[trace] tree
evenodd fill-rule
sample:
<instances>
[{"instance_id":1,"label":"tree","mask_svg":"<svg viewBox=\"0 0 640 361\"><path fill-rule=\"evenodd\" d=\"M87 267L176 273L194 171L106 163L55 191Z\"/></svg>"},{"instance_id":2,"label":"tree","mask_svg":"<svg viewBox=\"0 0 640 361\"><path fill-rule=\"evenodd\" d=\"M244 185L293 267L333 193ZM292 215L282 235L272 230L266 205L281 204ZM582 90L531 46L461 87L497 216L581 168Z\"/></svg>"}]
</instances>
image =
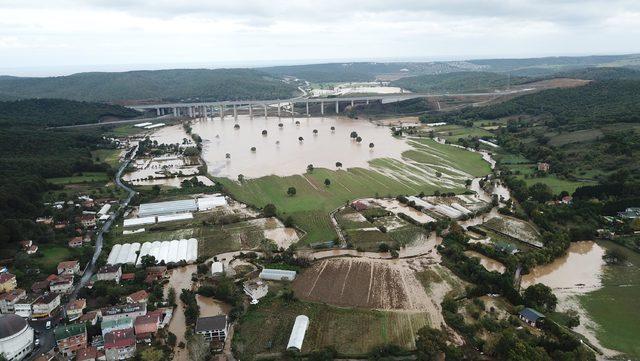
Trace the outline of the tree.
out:
<instances>
[{"instance_id":1,"label":"tree","mask_svg":"<svg viewBox=\"0 0 640 361\"><path fill-rule=\"evenodd\" d=\"M301 136L299 137L298 138L299 142L301 142L305 139Z\"/></svg>"},{"instance_id":2,"label":"tree","mask_svg":"<svg viewBox=\"0 0 640 361\"><path fill-rule=\"evenodd\" d=\"M465 184L467 187L471 186L472 182L472 180L471 179L467 179L465 180Z\"/></svg>"},{"instance_id":3,"label":"tree","mask_svg":"<svg viewBox=\"0 0 640 361\"><path fill-rule=\"evenodd\" d=\"M330 130L333 131L335 131L335 126L331 126Z\"/></svg>"},{"instance_id":4,"label":"tree","mask_svg":"<svg viewBox=\"0 0 640 361\"><path fill-rule=\"evenodd\" d=\"M358 135L356 131L352 131L350 134L350 138L355 139L359 136Z\"/></svg>"},{"instance_id":5,"label":"tree","mask_svg":"<svg viewBox=\"0 0 640 361\"><path fill-rule=\"evenodd\" d=\"M373 142L372 142L370 143L369 144L369 148L374 148L374 146L375 146Z\"/></svg>"},{"instance_id":6,"label":"tree","mask_svg":"<svg viewBox=\"0 0 640 361\"><path fill-rule=\"evenodd\" d=\"M205 361L209 354L209 344L202 335L198 335L196 334L189 338L187 347L189 355L189 360L200 361Z\"/></svg>"},{"instance_id":7,"label":"tree","mask_svg":"<svg viewBox=\"0 0 640 361\"><path fill-rule=\"evenodd\" d=\"M226 153L225 157L227 158L225 159L230 159L231 157L230 153Z\"/></svg>"},{"instance_id":8,"label":"tree","mask_svg":"<svg viewBox=\"0 0 640 361\"><path fill-rule=\"evenodd\" d=\"M169 332L167 338L167 343L171 348L175 347L177 342L177 338L175 334L171 332Z\"/></svg>"},{"instance_id":9,"label":"tree","mask_svg":"<svg viewBox=\"0 0 640 361\"><path fill-rule=\"evenodd\" d=\"M328 186L326 187L330 186L331 182L330 179L326 178L324 181L325 186Z\"/></svg>"},{"instance_id":10,"label":"tree","mask_svg":"<svg viewBox=\"0 0 640 361\"><path fill-rule=\"evenodd\" d=\"M264 136L266 136L268 134L267 130L262 130L261 134Z\"/></svg>"},{"instance_id":11,"label":"tree","mask_svg":"<svg viewBox=\"0 0 640 361\"><path fill-rule=\"evenodd\" d=\"M316 135L318 134L318 130L317 129L313 129L313 134Z\"/></svg>"},{"instance_id":12,"label":"tree","mask_svg":"<svg viewBox=\"0 0 640 361\"><path fill-rule=\"evenodd\" d=\"M254 146L249 149L253 152L257 151L256 150L256 147Z\"/></svg>"},{"instance_id":13,"label":"tree","mask_svg":"<svg viewBox=\"0 0 640 361\"><path fill-rule=\"evenodd\" d=\"M342 163L340 162L336 162L335 165L337 168L341 168L342 167Z\"/></svg>"},{"instance_id":14,"label":"tree","mask_svg":"<svg viewBox=\"0 0 640 361\"><path fill-rule=\"evenodd\" d=\"M529 188L529 195L536 201L540 203L545 203L553 198L553 192L551 188L547 185L542 183L536 183Z\"/></svg>"},{"instance_id":15,"label":"tree","mask_svg":"<svg viewBox=\"0 0 640 361\"><path fill-rule=\"evenodd\" d=\"M557 303L557 298L549 287L541 283L536 284L528 287L523 294L523 298L526 306L541 309L545 309L549 311L554 311Z\"/></svg>"},{"instance_id":16,"label":"tree","mask_svg":"<svg viewBox=\"0 0 640 361\"><path fill-rule=\"evenodd\" d=\"M154 348L155 347L150 347L143 349L140 353L140 360L143 361L156 361L165 359L165 356L162 350Z\"/></svg>"},{"instance_id":17,"label":"tree","mask_svg":"<svg viewBox=\"0 0 640 361\"><path fill-rule=\"evenodd\" d=\"M234 129L240 129L240 125L239 124L235 124L234 127Z\"/></svg>"},{"instance_id":18,"label":"tree","mask_svg":"<svg viewBox=\"0 0 640 361\"><path fill-rule=\"evenodd\" d=\"M421 328L418 332L416 340L416 348L418 360L438 360L441 354L445 352L448 348L447 343L447 335L443 331L426 326Z\"/></svg>"},{"instance_id":19,"label":"tree","mask_svg":"<svg viewBox=\"0 0 640 361\"><path fill-rule=\"evenodd\" d=\"M172 287L170 287L168 291L167 298L167 302L172 306L176 304L176 293L174 288Z\"/></svg>"},{"instance_id":20,"label":"tree","mask_svg":"<svg viewBox=\"0 0 640 361\"><path fill-rule=\"evenodd\" d=\"M297 192L295 187L289 187L287 191L287 194L290 196L292 196L296 195Z\"/></svg>"},{"instance_id":21,"label":"tree","mask_svg":"<svg viewBox=\"0 0 640 361\"><path fill-rule=\"evenodd\" d=\"M283 123L279 123L278 126L278 127L282 128L283 127Z\"/></svg>"},{"instance_id":22,"label":"tree","mask_svg":"<svg viewBox=\"0 0 640 361\"><path fill-rule=\"evenodd\" d=\"M265 217L275 217L276 215L277 210L275 205L270 203L270 204L265 205L263 209L263 213Z\"/></svg>"},{"instance_id":23,"label":"tree","mask_svg":"<svg viewBox=\"0 0 640 361\"><path fill-rule=\"evenodd\" d=\"M151 255L145 255L141 257L141 265L145 268L153 266L155 266L157 262L155 257Z\"/></svg>"},{"instance_id":24,"label":"tree","mask_svg":"<svg viewBox=\"0 0 640 361\"><path fill-rule=\"evenodd\" d=\"M359 136L356 137L356 142L361 143L362 142L362 138Z\"/></svg>"},{"instance_id":25,"label":"tree","mask_svg":"<svg viewBox=\"0 0 640 361\"><path fill-rule=\"evenodd\" d=\"M622 265L627 263L627 257L623 251L619 249L615 248L616 249L607 249L605 253L602 258L609 265Z\"/></svg>"},{"instance_id":26,"label":"tree","mask_svg":"<svg viewBox=\"0 0 640 361\"><path fill-rule=\"evenodd\" d=\"M314 166L311 164L310 163L307 167L307 172L312 173L314 169Z\"/></svg>"},{"instance_id":27,"label":"tree","mask_svg":"<svg viewBox=\"0 0 640 361\"><path fill-rule=\"evenodd\" d=\"M244 179L244 175L242 174L238 174L237 178L240 183L243 183Z\"/></svg>"},{"instance_id":28,"label":"tree","mask_svg":"<svg viewBox=\"0 0 640 361\"><path fill-rule=\"evenodd\" d=\"M442 173L438 171L436 171L435 175L437 175L435 176L439 178L442 177Z\"/></svg>"}]
</instances>

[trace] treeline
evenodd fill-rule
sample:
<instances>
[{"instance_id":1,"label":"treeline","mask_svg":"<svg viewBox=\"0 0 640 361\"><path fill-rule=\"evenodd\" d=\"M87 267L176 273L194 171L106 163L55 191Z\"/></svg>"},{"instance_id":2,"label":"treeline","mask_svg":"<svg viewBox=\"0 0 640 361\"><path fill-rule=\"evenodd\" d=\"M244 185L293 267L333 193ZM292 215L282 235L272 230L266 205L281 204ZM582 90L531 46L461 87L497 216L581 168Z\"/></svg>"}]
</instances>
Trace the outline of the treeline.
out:
<instances>
[{"instance_id":1,"label":"treeline","mask_svg":"<svg viewBox=\"0 0 640 361\"><path fill-rule=\"evenodd\" d=\"M297 88L293 85L285 83L263 72L249 69L174 69L172 70L80 73L67 76L40 78L0 77L0 98L4 95L19 98L56 98L89 101L141 100L146 99L176 101L184 99L214 101L223 100L288 98L297 93Z\"/></svg>"},{"instance_id":2,"label":"treeline","mask_svg":"<svg viewBox=\"0 0 640 361\"><path fill-rule=\"evenodd\" d=\"M490 91L510 85L521 84L531 81L531 78L523 77L511 77L506 74L487 72L481 72L470 71L466 72L457 72L442 74L432 74L401 78L390 83L390 85L400 87L415 92L438 92L465 93L475 91Z\"/></svg>"},{"instance_id":3,"label":"treeline","mask_svg":"<svg viewBox=\"0 0 640 361\"><path fill-rule=\"evenodd\" d=\"M471 107L455 112L429 117L431 122L437 121L458 122L462 119L467 120L480 120L495 119L517 115L523 115L540 118L547 117L544 123L547 127L554 128L569 125L573 125L575 129L588 129L597 124L618 123L633 123L640 122L640 102L638 96L640 89L640 81L626 80L615 80L613 81L597 81L581 87L558 89L551 89L532 94L524 95L505 102L484 107Z\"/></svg>"},{"instance_id":4,"label":"treeline","mask_svg":"<svg viewBox=\"0 0 640 361\"><path fill-rule=\"evenodd\" d=\"M0 102L0 127L13 126L60 126L93 123L97 123L102 117L111 116L122 118L132 118L141 114L135 110L116 105L72 101L57 99L27 99L23 100L6 102Z\"/></svg>"}]
</instances>

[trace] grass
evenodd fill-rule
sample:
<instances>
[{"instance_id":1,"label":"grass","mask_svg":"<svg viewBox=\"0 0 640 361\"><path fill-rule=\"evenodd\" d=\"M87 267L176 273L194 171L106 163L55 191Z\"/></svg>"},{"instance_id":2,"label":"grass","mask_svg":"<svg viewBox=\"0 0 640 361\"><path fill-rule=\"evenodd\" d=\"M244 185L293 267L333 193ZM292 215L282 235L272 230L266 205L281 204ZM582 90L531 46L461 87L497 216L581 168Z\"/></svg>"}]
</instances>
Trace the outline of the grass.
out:
<instances>
[{"instance_id":1,"label":"grass","mask_svg":"<svg viewBox=\"0 0 640 361\"><path fill-rule=\"evenodd\" d=\"M53 273L57 273L56 271L58 263L68 260L76 259L80 252L76 249L72 249L65 246L53 244L40 244L38 251L43 257L31 257L33 264L40 268L43 274Z\"/></svg>"},{"instance_id":2,"label":"grass","mask_svg":"<svg viewBox=\"0 0 640 361\"><path fill-rule=\"evenodd\" d=\"M336 208L357 198L378 196L396 196L402 194L432 194L435 190L459 192L463 191L465 177L454 175L452 169L459 169L469 174L469 178L485 175L490 172L490 167L478 154L447 145L440 144L430 139L415 139L410 142L415 148L402 154L407 160L414 162L412 166L403 161L392 159L376 159L370 162L372 169L352 168L345 170L332 170L318 167L311 173L283 177L272 175L259 178L246 180L241 184L226 178L217 179L239 201L261 207L272 202L284 218L291 216L296 224L308 233L303 241L307 243L335 240L336 236L329 219L329 213ZM288 187L295 187L297 192L295 196L287 196ZM435 175L436 170L444 174L443 179L438 179ZM331 184L328 188L323 183L326 178L331 179ZM444 184L445 179L451 183Z\"/></svg>"},{"instance_id":3,"label":"grass","mask_svg":"<svg viewBox=\"0 0 640 361\"><path fill-rule=\"evenodd\" d=\"M384 344L395 344L407 349L415 348L414 336L420 328L429 324L428 316L424 313L388 312L358 309L340 308L322 304L298 301L285 302L279 298L268 296L258 304L250 306L248 312L242 316L235 330L233 345L243 359L262 353L284 352L296 316L303 314L310 318L309 327L306 333L302 349L302 354L332 346L342 355L362 356L368 353L373 347Z\"/></svg>"},{"instance_id":4,"label":"grass","mask_svg":"<svg viewBox=\"0 0 640 361\"><path fill-rule=\"evenodd\" d=\"M429 236L423 228L410 224L408 225L388 232L388 235L400 245L403 246L408 245L415 241L420 235Z\"/></svg>"},{"instance_id":5,"label":"grass","mask_svg":"<svg viewBox=\"0 0 640 361\"><path fill-rule=\"evenodd\" d=\"M117 168L120 159L120 155L122 151L121 149L101 149L92 151L92 158L97 162L104 162L108 164L113 168Z\"/></svg>"},{"instance_id":6,"label":"grass","mask_svg":"<svg viewBox=\"0 0 640 361\"><path fill-rule=\"evenodd\" d=\"M67 177L51 178L47 178L47 181L51 183L60 185L69 184L89 183L100 182L106 182L110 179L105 172L85 172L83 173L79 173L73 176Z\"/></svg>"},{"instance_id":7,"label":"grass","mask_svg":"<svg viewBox=\"0 0 640 361\"><path fill-rule=\"evenodd\" d=\"M350 243L357 249L365 251L377 251L380 244L384 243L388 245L393 245L394 241L390 236L377 230L351 230L346 232Z\"/></svg>"},{"instance_id":8,"label":"grass","mask_svg":"<svg viewBox=\"0 0 640 361\"><path fill-rule=\"evenodd\" d=\"M596 336L601 343L605 347L623 352L631 359L640 360L640 344L639 340L640 330L640 316L638 312L637 302L640 298L640 254L611 242L603 242L602 245L609 249L618 249L626 255L630 264L626 266L606 266L602 280L603 287L595 291L580 296L579 300L591 319L600 326L596 329Z\"/></svg>"},{"instance_id":9,"label":"grass","mask_svg":"<svg viewBox=\"0 0 640 361\"><path fill-rule=\"evenodd\" d=\"M546 176L548 177L535 178L531 178L525 179L523 178L528 186L538 183L542 183L547 185L553 190L554 194L558 194L563 191L567 191L570 195L579 187L583 186L592 185L596 183L594 182L572 181L572 180L561 179L554 176Z\"/></svg>"}]
</instances>

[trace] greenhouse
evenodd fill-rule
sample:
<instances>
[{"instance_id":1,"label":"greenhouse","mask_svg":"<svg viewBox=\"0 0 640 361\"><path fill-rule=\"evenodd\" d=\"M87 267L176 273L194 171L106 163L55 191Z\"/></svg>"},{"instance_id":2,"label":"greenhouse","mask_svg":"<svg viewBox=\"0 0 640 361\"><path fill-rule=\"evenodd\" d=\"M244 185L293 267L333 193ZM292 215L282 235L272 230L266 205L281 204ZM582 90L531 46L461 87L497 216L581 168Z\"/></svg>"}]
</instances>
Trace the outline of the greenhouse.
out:
<instances>
[{"instance_id":1,"label":"greenhouse","mask_svg":"<svg viewBox=\"0 0 640 361\"><path fill-rule=\"evenodd\" d=\"M196 200L191 199L187 200L182 200L162 202L140 204L139 209L138 216L141 217L165 215L180 213L192 212L197 211L198 207L197 208Z\"/></svg>"}]
</instances>

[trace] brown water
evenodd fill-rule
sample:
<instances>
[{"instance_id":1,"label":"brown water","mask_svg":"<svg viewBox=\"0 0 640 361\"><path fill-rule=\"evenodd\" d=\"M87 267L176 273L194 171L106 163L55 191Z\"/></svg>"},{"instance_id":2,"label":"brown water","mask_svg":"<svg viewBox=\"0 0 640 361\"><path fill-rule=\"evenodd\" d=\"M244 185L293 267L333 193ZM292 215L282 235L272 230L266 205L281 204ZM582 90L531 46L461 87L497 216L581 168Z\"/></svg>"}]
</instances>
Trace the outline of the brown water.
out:
<instances>
[{"instance_id":1,"label":"brown water","mask_svg":"<svg viewBox=\"0 0 640 361\"><path fill-rule=\"evenodd\" d=\"M464 252L467 256L479 259L480 263L483 267L489 271L496 271L502 274L506 269L504 265L500 262L486 256L477 252L468 250Z\"/></svg>"},{"instance_id":2,"label":"brown water","mask_svg":"<svg viewBox=\"0 0 640 361\"><path fill-rule=\"evenodd\" d=\"M339 117L283 118L272 117L267 118L242 115L236 120L229 116L222 120L218 118L197 121L192 123L193 132L199 134L204 140L203 159L207 162L209 171L212 175L228 177L235 180L238 174L253 178L273 174L283 176L305 173L308 164L335 170L335 163L339 161L345 167L367 167L370 159L386 157L401 158L401 153L411 147L403 140L392 137L389 128L375 125L367 121ZM181 139L180 135L167 135L172 128L178 134L184 131L181 126L162 128L162 135L155 135L160 138L169 139ZM363 139L360 144L350 138L351 131L356 131ZM371 141L376 146L372 149L368 148ZM241 129L234 129L234 124L239 124ZM261 133L264 129L268 132L264 137ZM251 152L250 147L256 147L256 152ZM226 159L226 153L230 153L230 159ZM303 137L304 141L299 141L298 137ZM315 136L314 129L319 131ZM296 126L295 121L301 122ZM284 124L280 129L279 123ZM330 130L333 125L335 131Z\"/></svg>"},{"instance_id":3,"label":"brown water","mask_svg":"<svg viewBox=\"0 0 640 361\"><path fill-rule=\"evenodd\" d=\"M602 257L605 252L604 248L592 241L582 241L580 242L573 242L565 255L546 265L535 267L529 274L522 276L522 287L527 288L530 284L542 283L554 289L577 291L582 290L585 292L592 290L601 286L601 279L604 263Z\"/></svg>"}]
</instances>

